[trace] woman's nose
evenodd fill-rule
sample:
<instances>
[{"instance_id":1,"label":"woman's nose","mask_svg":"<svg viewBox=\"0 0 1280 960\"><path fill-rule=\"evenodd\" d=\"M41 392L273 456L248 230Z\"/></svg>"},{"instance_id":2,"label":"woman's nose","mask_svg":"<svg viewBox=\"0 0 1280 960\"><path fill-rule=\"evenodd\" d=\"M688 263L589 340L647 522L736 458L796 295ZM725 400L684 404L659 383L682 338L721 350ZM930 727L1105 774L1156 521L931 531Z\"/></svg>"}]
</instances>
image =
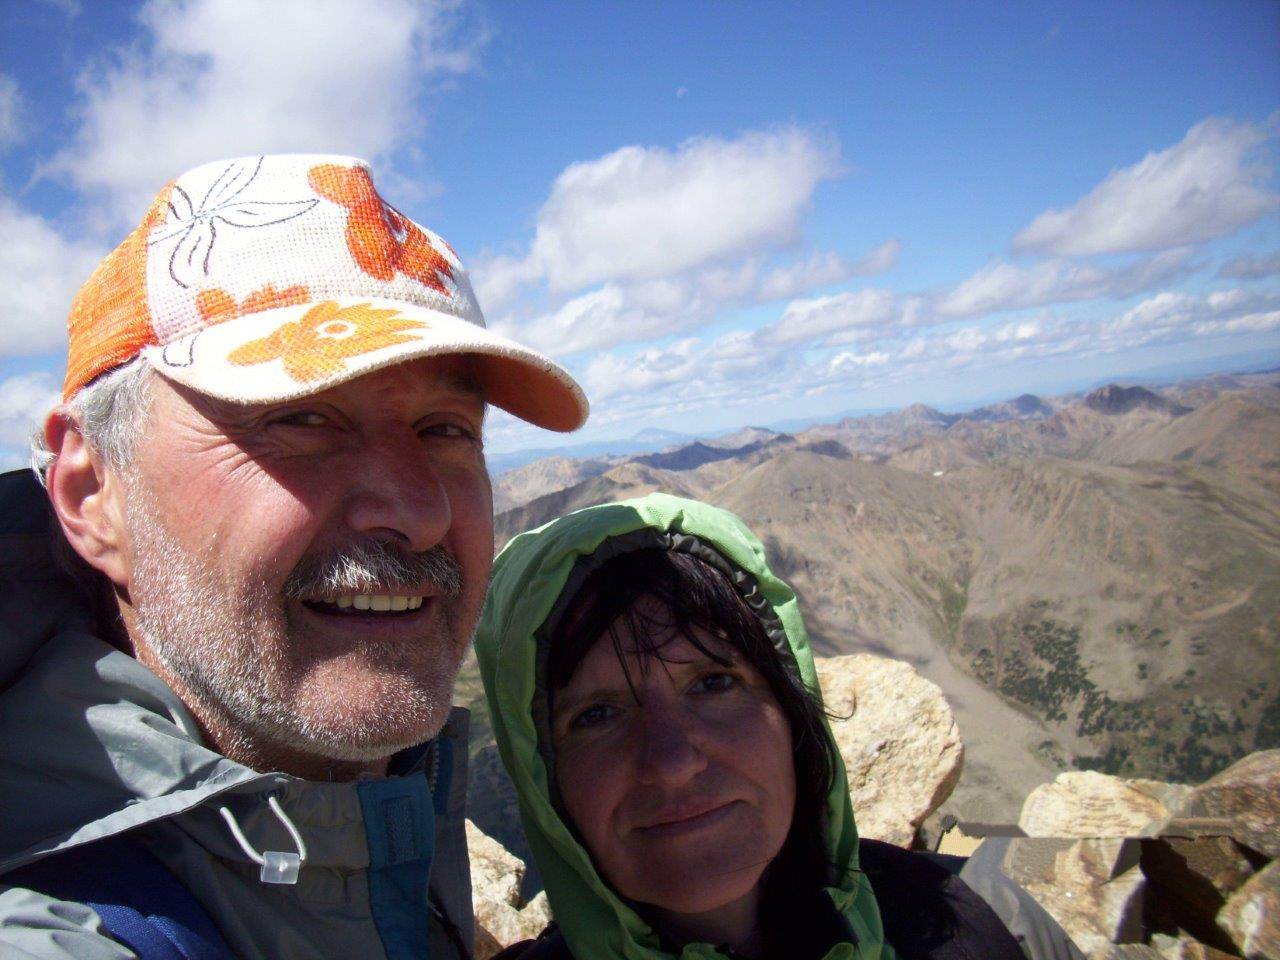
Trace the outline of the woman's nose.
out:
<instances>
[{"instance_id":1,"label":"woman's nose","mask_svg":"<svg viewBox=\"0 0 1280 960\"><path fill-rule=\"evenodd\" d=\"M706 768L707 760L694 724L696 718L690 718L674 708L650 706L641 708L642 716L638 731L637 756L638 775L641 782L671 786L686 782Z\"/></svg>"},{"instance_id":2,"label":"woman's nose","mask_svg":"<svg viewBox=\"0 0 1280 960\"><path fill-rule=\"evenodd\" d=\"M406 441L402 443L369 444L360 452L346 500L345 510L347 525L356 532L395 539L411 550L424 551L442 542L449 531L452 521L452 511L447 488L419 445Z\"/></svg>"}]
</instances>

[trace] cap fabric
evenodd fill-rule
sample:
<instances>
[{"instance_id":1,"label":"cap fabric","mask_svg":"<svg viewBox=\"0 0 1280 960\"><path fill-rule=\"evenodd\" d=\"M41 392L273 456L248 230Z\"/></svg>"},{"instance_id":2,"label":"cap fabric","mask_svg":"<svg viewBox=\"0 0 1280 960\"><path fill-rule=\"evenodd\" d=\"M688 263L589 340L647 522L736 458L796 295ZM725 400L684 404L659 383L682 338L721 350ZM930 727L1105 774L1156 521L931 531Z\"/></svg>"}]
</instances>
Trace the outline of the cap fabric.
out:
<instances>
[{"instance_id":1,"label":"cap fabric","mask_svg":"<svg viewBox=\"0 0 1280 960\"><path fill-rule=\"evenodd\" d=\"M207 164L183 175L162 190L141 223L100 265L75 298L68 322L69 344L65 399L101 374L140 355L166 377L207 395L244 404L280 401L312 394L377 369L417 357L472 353L488 401L531 423L560 432L575 429L586 419L588 404L582 390L564 369L545 356L488 330L464 269L447 242L386 204L374 187L367 162L347 157L285 155L253 157Z\"/></svg>"}]
</instances>

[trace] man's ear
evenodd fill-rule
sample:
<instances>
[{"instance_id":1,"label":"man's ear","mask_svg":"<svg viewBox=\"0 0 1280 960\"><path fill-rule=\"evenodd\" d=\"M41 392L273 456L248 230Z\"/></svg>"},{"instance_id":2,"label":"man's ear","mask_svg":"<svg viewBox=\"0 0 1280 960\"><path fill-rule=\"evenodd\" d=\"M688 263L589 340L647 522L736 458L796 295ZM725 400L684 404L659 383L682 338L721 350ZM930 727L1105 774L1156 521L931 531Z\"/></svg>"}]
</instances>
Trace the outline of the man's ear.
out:
<instances>
[{"instance_id":1,"label":"man's ear","mask_svg":"<svg viewBox=\"0 0 1280 960\"><path fill-rule=\"evenodd\" d=\"M109 471L84 437L78 424L62 407L51 412L45 423L45 441L55 457L47 472L46 483L51 504L68 543L86 562L103 574L118 587L128 587L128 564L119 478Z\"/></svg>"}]
</instances>

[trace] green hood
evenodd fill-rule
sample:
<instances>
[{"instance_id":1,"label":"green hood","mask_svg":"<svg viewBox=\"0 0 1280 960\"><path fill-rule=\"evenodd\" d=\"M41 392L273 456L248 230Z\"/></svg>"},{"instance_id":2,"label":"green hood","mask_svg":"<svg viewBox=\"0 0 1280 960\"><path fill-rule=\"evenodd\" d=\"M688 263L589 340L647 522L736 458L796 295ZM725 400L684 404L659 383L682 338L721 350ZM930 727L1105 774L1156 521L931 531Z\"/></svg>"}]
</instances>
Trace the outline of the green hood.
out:
<instances>
[{"instance_id":1,"label":"green hood","mask_svg":"<svg viewBox=\"0 0 1280 960\"><path fill-rule=\"evenodd\" d=\"M538 670L540 628L594 567L615 554L657 545L692 552L725 568L778 644L789 647L802 678L811 689L818 689L811 651L793 591L769 570L761 544L736 516L708 505L657 493L635 500L585 509L513 539L498 557L475 645L500 753L517 791L525 833L543 877L554 915L576 957L667 958L651 928L606 885L550 800L548 768L539 750L538 728L545 724L545 699ZM830 951L827 959L894 960L892 951L883 941L879 912L867 880L856 868L858 843L844 767L834 750L837 765L828 804L830 857L843 881L827 891L856 933L858 949L843 944ZM689 944L680 955L686 960L721 957L709 944Z\"/></svg>"}]
</instances>

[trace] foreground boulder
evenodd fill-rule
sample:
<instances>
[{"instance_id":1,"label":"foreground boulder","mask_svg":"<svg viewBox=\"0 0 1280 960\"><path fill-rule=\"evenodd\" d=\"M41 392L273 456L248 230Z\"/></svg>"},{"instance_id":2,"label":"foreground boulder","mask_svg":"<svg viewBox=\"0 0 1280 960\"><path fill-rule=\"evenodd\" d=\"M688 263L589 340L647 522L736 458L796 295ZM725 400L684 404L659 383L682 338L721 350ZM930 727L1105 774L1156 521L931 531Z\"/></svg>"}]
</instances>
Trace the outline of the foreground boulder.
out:
<instances>
[{"instance_id":1,"label":"foreground boulder","mask_svg":"<svg viewBox=\"0 0 1280 960\"><path fill-rule=\"evenodd\" d=\"M1021 884L1054 918L1082 951L1091 955L1102 953L1113 943L1140 942L1143 938L1143 899L1146 879L1138 868L1142 850L1137 840L1110 837L1089 839L1011 838L1002 864L1003 872Z\"/></svg>"},{"instance_id":2,"label":"foreground boulder","mask_svg":"<svg viewBox=\"0 0 1280 960\"><path fill-rule=\"evenodd\" d=\"M526 871L526 865L468 820L465 825L470 858L475 922L475 960L486 960L511 943L536 937L551 919L545 891L526 903L520 898L520 890Z\"/></svg>"},{"instance_id":3,"label":"foreground boulder","mask_svg":"<svg viewBox=\"0 0 1280 960\"><path fill-rule=\"evenodd\" d=\"M1039 786L1025 799L1018 825L1028 836L1089 838L1141 836L1157 832L1171 816L1171 807L1184 800L1193 788L1147 780L1127 780L1091 771L1069 771L1061 774L1051 783Z\"/></svg>"},{"instance_id":4,"label":"foreground boulder","mask_svg":"<svg viewBox=\"0 0 1280 960\"><path fill-rule=\"evenodd\" d=\"M963 764L963 748L955 718L939 687L922 677L907 663L866 654L816 659L816 666L834 737L845 763L860 836L909 847L920 824L949 797L959 779Z\"/></svg>"},{"instance_id":5,"label":"foreground boulder","mask_svg":"<svg viewBox=\"0 0 1280 960\"><path fill-rule=\"evenodd\" d=\"M1226 930L1242 955L1250 960L1274 960L1280 956L1280 861L1273 861L1269 866L1254 875L1234 892L1219 914L1219 925Z\"/></svg>"},{"instance_id":6,"label":"foreground boulder","mask_svg":"<svg viewBox=\"0 0 1280 960\"><path fill-rule=\"evenodd\" d=\"M1280 847L1280 750L1253 753L1197 787L1111 777L1095 773L1069 772L1032 792L1024 806L1019 826L1031 836L1009 840L1003 868L1040 901L1092 960L1218 960L1233 957L1280 959L1280 861L1274 859Z\"/></svg>"},{"instance_id":7,"label":"foreground boulder","mask_svg":"<svg viewBox=\"0 0 1280 960\"><path fill-rule=\"evenodd\" d=\"M1253 752L1194 789L1177 811L1171 828L1203 834L1229 835L1270 860L1280 856L1280 749Z\"/></svg>"}]
</instances>

